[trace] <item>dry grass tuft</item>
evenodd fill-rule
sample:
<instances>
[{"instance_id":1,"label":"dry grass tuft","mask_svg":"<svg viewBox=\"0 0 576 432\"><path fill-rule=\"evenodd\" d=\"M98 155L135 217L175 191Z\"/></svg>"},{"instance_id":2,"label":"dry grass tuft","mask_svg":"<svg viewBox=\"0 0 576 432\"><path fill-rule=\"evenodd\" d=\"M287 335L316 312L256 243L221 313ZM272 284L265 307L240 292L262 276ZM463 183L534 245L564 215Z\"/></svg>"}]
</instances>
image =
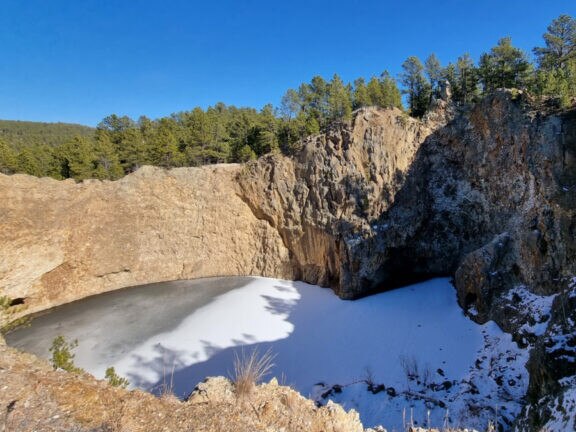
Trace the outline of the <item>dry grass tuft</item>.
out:
<instances>
[{"instance_id":1,"label":"dry grass tuft","mask_svg":"<svg viewBox=\"0 0 576 432\"><path fill-rule=\"evenodd\" d=\"M274 360L275 356L269 349L261 355L256 347L248 354L242 349L239 355L236 351L234 361L234 367L233 380L237 397L242 397L250 395L255 386L267 375L274 366Z\"/></svg>"}]
</instances>

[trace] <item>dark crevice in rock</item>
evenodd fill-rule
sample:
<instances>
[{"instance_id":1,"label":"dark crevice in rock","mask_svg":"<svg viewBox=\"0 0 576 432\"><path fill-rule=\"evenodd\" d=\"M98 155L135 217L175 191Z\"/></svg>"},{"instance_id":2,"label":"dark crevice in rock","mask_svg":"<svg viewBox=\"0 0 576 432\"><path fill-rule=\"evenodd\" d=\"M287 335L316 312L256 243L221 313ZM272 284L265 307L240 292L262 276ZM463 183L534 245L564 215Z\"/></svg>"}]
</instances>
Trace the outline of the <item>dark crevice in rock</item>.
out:
<instances>
[{"instance_id":1,"label":"dark crevice in rock","mask_svg":"<svg viewBox=\"0 0 576 432\"><path fill-rule=\"evenodd\" d=\"M20 305L24 305L26 301L26 298L13 298L15 299L11 299L9 306L12 307Z\"/></svg>"}]
</instances>

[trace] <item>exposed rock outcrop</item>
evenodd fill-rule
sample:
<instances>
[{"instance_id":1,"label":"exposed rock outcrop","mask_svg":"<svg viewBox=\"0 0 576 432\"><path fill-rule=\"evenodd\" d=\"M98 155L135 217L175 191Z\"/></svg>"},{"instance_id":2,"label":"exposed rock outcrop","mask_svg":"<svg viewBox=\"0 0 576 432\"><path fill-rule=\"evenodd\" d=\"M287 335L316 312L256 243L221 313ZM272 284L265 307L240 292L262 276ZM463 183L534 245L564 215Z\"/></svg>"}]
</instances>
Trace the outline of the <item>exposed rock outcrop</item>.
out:
<instances>
[{"instance_id":1,"label":"exposed rock outcrop","mask_svg":"<svg viewBox=\"0 0 576 432\"><path fill-rule=\"evenodd\" d=\"M303 280L335 288L342 297L353 298L367 293L365 285L349 281L355 275L340 268L350 263L348 243L376 233L370 223L391 206L420 145L433 129L396 110L365 109L358 112L352 125L335 125L328 134L311 137L294 159L272 154L246 166L234 165L166 170L146 167L116 182L86 181L79 183L41 179L23 175L0 176L0 243L3 249L0 271L3 292L10 297L26 299L29 311L38 310L106 291L143 283L226 275L260 275Z\"/></svg>"},{"instance_id":2,"label":"exposed rock outcrop","mask_svg":"<svg viewBox=\"0 0 576 432\"><path fill-rule=\"evenodd\" d=\"M293 431L360 432L364 430L359 420L358 414L352 410L347 412L334 403L318 409L312 402L288 387L279 386L276 380L257 386L248 397L240 398L236 395L234 385L226 378L211 378L199 385L188 401L182 402L172 395L158 398L142 391L129 391L108 386L105 382L96 380L88 374L75 375L61 371L54 371L45 361L0 345L0 378L2 385L0 396L0 430L25 432L30 431L77 432L90 431L192 431L200 430L210 432L230 431Z\"/></svg>"},{"instance_id":3,"label":"exposed rock outcrop","mask_svg":"<svg viewBox=\"0 0 576 432\"><path fill-rule=\"evenodd\" d=\"M367 256L356 256L355 245L365 243L365 239L379 236L381 227L373 223L394 204L398 191L403 187L408 171L413 163L420 146L432 131L430 126L408 117L398 110L363 109L358 111L351 126L336 125L325 134L311 137L305 142L302 150L293 158L269 156L247 166L238 177L240 195L258 217L268 221L280 234L287 248L291 251L298 278L332 288L343 298L355 298L380 288L371 268L361 263Z\"/></svg>"},{"instance_id":4,"label":"exposed rock outcrop","mask_svg":"<svg viewBox=\"0 0 576 432\"><path fill-rule=\"evenodd\" d=\"M576 321L565 312L574 310L569 286L576 271L576 110L550 116L536 111L523 93L500 91L482 101L470 110L463 109L445 126L437 127L412 154L409 150L419 134L427 135L423 123L410 123L405 130L414 130L413 136L395 136L396 146L380 137L381 146L408 156L409 166L370 156L376 174L392 167L398 175L386 178L388 189L379 185L377 176L361 175L363 167L343 152L337 159L346 163L344 169L331 161L330 155L350 141L352 149L357 141L348 138L344 128L334 143L330 138L334 133L312 139L301 153L292 161L289 170L274 158L262 159L238 180L250 202L251 207L278 228L287 245L296 255L315 258L309 267L320 270L305 272L299 276L312 282L331 285L343 298L352 298L414 280L438 274L454 275L460 304L480 323L493 319L521 344L535 346L529 366L531 372L530 399L538 404L528 409L522 428L534 429L546 424L553 409L546 404L554 404L573 380L576 354L572 348ZM513 305L523 301L509 294L517 287L523 287L527 296L558 296L548 315L537 316ZM263 197L253 190L257 178L265 178L269 188L259 185L255 189L272 191ZM276 171L279 166L281 172L290 172L291 182L287 188L282 176L265 176ZM351 189L345 181L347 167L358 173ZM547 329L545 333L525 330L537 324ZM339 191L350 197L348 207L342 204ZM310 191L310 178L316 193L298 194L300 190ZM283 196L296 196L296 204ZM278 203L271 209L269 202Z\"/></svg>"},{"instance_id":5,"label":"exposed rock outcrop","mask_svg":"<svg viewBox=\"0 0 576 432\"><path fill-rule=\"evenodd\" d=\"M289 253L277 232L266 221L257 219L236 193L235 176L243 168L237 164L166 171L158 168L146 167L116 182L87 181L77 184L72 181L58 181L21 175L9 176L0 175L0 242L2 249L0 264L0 278L3 293L13 298L24 298L31 312L113 289L150 282L214 276L255 274L291 278L295 275L290 263Z\"/></svg>"},{"instance_id":6,"label":"exposed rock outcrop","mask_svg":"<svg viewBox=\"0 0 576 432\"><path fill-rule=\"evenodd\" d=\"M343 298L354 298L378 289L385 289L414 277L425 277L435 274L453 274L460 268L456 282L462 304L476 299L481 321L489 318L490 298L497 290L515 283L526 283L542 294L557 292L558 278L574 275L576 244L574 238L574 156L576 141L571 131L576 125L573 112L558 116L540 116L531 112L525 97L502 91L484 100L471 110L465 110L446 126L429 129L427 124L404 118L399 112L368 110L358 112L351 127L335 128L324 135L310 138L301 152L292 159L271 155L249 166L239 176L241 195L256 214L277 229L295 259L300 279L333 287Z\"/></svg>"}]
</instances>

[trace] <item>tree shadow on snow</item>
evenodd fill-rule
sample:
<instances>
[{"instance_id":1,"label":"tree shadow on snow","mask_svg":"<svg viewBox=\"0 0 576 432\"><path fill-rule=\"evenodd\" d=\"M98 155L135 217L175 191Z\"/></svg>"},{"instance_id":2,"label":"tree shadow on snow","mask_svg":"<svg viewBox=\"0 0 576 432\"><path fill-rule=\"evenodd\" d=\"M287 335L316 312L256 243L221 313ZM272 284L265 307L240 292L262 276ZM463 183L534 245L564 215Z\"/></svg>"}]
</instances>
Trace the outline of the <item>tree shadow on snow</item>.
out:
<instances>
[{"instance_id":1,"label":"tree shadow on snow","mask_svg":"<svg viewBox=\"0 0 576 432\"><path fill-rule=\"evenodd\" d=\"M296 300L283 298L268 294L260 296L266 300L265 310L270 314L284 316L286 321L290 322L294 328L287 338L274 341L259 341L256 336L243 333L241 339L234 339L232 347L222 348L207 341L203 341L203 349L208 359L191 365L186 365L183 359L191 355L185 350L175 351L159 346L155 349L157 354L152 361L137 358L136 370L146 369L152 370L161 377L156 383L146 382L136 375L130 376L130 381L137 386L158 394L164 390L168 384L175 395L180 398L187 398L198 383L211 376L224 376L232 379L235 357L243 352L249 353L256 349L262 354L269 349L275 355L274 366L268 378L275 376L282 380L287 380L286 384L294 384L293 380L299 377L298 384L317 379L307 374L306 353L313 352L321 347L323 339L327 337L327 327L331 326L329 317L322 317L322 307L317 300L322 297L333 296L332 292L300 282L293 282L294 289L298 291L300 298ZM291 289L277 284L274 288L281 293ZM295 358L302 358L302 363L298 364L288 360ZM321 358L317 361L326 361Z\"/></svg>"}]
</instances>

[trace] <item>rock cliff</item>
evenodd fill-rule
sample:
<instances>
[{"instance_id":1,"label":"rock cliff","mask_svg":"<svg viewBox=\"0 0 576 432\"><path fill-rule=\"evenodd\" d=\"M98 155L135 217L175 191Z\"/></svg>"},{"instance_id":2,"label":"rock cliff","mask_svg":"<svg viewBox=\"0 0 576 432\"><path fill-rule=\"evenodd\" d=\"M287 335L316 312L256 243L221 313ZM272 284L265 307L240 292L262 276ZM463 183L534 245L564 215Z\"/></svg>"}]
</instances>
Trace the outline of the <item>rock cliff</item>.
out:
<instances>
[{"instance_id":1,"label":"rock cliff","mask_svg":"<svg viewBox=\"0 0 576 432\"><path fill-rule=\"evenodd\" d=\"M293 278L294 272L290 265L289 253L277 232L265 221L257 219L236 193L235 177L242 167L238 165L222 165L217 167L165 170L147 167L116 182L87 181L77 184L71 181L61 182L21 175L0 176L0 243L3 249L0 264L0 278L4 294L15 299L24 299L31 312L106 291L149 282L226 275L242 275L257 274Z\"/></svg>"},{"instance_id":2,"label":"rock cliff","mask_svg":"<svg viewBox=\"0 0 576 432\"><path fill-rule=\"evenodd\" d=\"M470 109L461 109L429 132L425 124L393 117L393 112L358 112L351 128L340 128L309 140L300 154L289 162L273 157L261 159L238 178L244 194L254 212L277 228L298 263L299 277L309 281L332 286L342 298L352 298L437 274L453 275L461 306L479 323L493 319L505 330L512 333L519 344L533 348L528 366L531 376L528 398L533 403L518 424L520 429L534 429L554 421L575 422L566 412L574 403L576 349L574 308L576 263L576 110L553 114L542 113L524 94L500 90ZM371 116L378 118L367 130L357 123L370 124ZM378 125L386 125L386 134L378 134ZM436 114L430 117L443 120L447 117Z\"/></svg>"},{"instance_id":3,"label":"rock cliff","mask_svg":"<svg viewBox=\"0 0 576 432\"><path fill-rule=\"evenodd\" d=\"M351 125L335 125L325 134L311 137L305 141L302 150L292 158L275 155L265 157L247 166L238 176L241 197L258 217L269 222L277 231L290 251L297 277L309 282L331 287L343 298L355 298L381 288L367 257L375 252L366 248L359 257L357 245L366 245L368 240L380 236L381 227L374 223L394 205L398 192L403 186L421 145L434 129L428 125L410 118L398 110L363 109L357 112Z\"/></svg>"},{"instance_id":4,"label":"rock cliff","mask_svg":"<svg viewBox=\"0 0 576 432\"><path fill-rule=\"evenodd\" d=\"M414 120L395 110L365 109L357 111L351 124L335 124L324 134L308 138L294 156L269 155L249 164L171 170L145 168L117 182L88 181L79 184L20 176L0 176L0 243L3 247L0 274L4 294L24 301L32 311L97 293L135 284L206 276L251 274L300 279L332 288L342 297L351 299L435 275L453 275L461 306L479 323L492 319L533 352L528 367L532 377L527 401L532 404L518 421L518 428L536 428L560 416L558 397L570 399L576 380L575 298L576 250L576 110L546 114L521 93L500 90L472 107L454 108L440 100L425 121Z\"/></svg>"}]
</instances>

